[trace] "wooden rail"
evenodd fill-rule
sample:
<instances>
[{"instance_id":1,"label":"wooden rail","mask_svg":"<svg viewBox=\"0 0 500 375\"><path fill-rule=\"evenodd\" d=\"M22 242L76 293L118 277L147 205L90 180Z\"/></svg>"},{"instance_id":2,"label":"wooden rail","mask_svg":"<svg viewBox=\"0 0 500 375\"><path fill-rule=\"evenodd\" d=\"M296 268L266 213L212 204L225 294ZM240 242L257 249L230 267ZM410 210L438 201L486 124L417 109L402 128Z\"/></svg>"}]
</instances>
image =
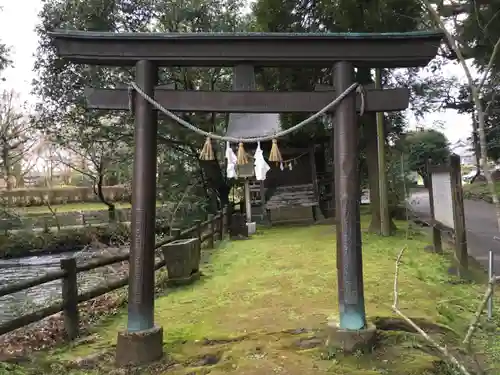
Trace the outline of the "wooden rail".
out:
<instances>
[{"instance_id":1,"label":"wooden rail","mask_svg":"<svg viewBox=\"0 0 500 375\"><path fill-rule=\"evenodd\" d=\"M8 295L53 281L62 279L62 301L28 314L16 318L7 322L0 324L0 335L2 335L62 311L63 315L66 337L69 341L75 339L79 333L79 319L78 304L89 300L123 287L129 283L129 276L104 284L79 294L78 289L77 274L129 260L129 254L93 260L81 265L77 265L75 258L67 258L60 261L60 269L32 279L8 285L0 288L0 297ZM198 237L201 243L207 242L206 247L213 248L216 240L222 240L227 232L230 224L230 219L235 208L231 204L230 208L219 211L217 215L210 215L206 221L196 220L193 226L184 230L172 230L171 236L155 245L155 250L175 240L190 237ZM155 264L155 270L159 270L166 265L163 259Z\"/></svg>"}]
</instances>

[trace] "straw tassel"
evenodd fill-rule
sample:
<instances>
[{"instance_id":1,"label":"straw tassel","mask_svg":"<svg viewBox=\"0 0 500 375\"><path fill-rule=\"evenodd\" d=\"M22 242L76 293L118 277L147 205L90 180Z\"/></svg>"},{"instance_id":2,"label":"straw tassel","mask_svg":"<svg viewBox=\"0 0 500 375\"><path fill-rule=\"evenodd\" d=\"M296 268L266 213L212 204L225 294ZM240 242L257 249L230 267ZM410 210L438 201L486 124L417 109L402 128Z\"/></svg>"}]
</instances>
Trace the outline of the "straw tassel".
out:
<instances>
[{"instance_id":1,"label":"straw tassel","mask_svg":"<svg viewBox=\"0 0 500 375\"><path fill-rule=\"evenodd\" d=\"M280 151L277 144L277 140L275 139L272 140L272 145L269 158L269 161L279 163L283 161Z\"/></svg>"},{"instance_id":2,"label":"straw tassel","mask_svg":"<svg viewBox=\"0 0 500 375\"><path fill-rule=\"evenodd\" d=\"M248 160L247 155L244 148L244 145L241 141L239 144L237 155L237 164L239 165L243 165L248 164Z\"/></svg>"},{"instance_id":3,"label":"straw tassel","mask_svg":"<svg viewBox=\"0 0 500 375\"><path fill-rule=\"evenodd\" d=\"M212 146L212 142L210 137L207 137L199 157L200 160L215 160L214 154Z\"/></svg>"}]
</instances>

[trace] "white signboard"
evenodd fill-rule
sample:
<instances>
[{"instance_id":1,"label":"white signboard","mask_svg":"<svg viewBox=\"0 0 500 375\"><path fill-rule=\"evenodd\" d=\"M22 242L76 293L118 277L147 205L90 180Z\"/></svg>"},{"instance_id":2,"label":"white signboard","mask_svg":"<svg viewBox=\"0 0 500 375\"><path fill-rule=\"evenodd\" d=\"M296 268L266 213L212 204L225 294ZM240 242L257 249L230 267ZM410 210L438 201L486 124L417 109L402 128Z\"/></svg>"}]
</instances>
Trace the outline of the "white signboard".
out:
<instances>
[{"instance_id":1,"label":"white signboard","mask_svg":"<svg viewBox=\"0 0 500 375\"><path fill-rule=\"evenodd\" d=\"M448 227L454 229L454 219L453 210L452 193L451 176L449 172L435 172L431 174L433 195L434 213L435 220Z\"/></svg>"}]
</instances>

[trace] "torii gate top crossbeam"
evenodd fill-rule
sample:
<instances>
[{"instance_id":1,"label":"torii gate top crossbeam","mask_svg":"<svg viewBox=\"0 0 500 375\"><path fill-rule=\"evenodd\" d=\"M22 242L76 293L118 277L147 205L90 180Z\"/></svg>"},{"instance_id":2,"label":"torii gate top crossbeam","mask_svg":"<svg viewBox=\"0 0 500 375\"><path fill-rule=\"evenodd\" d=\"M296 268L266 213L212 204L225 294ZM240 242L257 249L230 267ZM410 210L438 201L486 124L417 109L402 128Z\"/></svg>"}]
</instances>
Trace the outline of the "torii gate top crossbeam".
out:
<instances>
[{"instance_id":1,"label":"torii gate top crossbeam","mask_svg":"<svg viewBox=\"0 0 500 375\"><path fill-rule=\"evenodd\" d=\"M336 61L349 61L355 66L390 68L425 66L436 54L443 36L442 32L436 31L401 33L121 33L60 30L50 33L60 56L74 62L100 65L129 66L140 60L149 60L160 66L232 66L243 63L251 64L255 66L318 66L329 67Z\"/></svg>"}]
</instances>

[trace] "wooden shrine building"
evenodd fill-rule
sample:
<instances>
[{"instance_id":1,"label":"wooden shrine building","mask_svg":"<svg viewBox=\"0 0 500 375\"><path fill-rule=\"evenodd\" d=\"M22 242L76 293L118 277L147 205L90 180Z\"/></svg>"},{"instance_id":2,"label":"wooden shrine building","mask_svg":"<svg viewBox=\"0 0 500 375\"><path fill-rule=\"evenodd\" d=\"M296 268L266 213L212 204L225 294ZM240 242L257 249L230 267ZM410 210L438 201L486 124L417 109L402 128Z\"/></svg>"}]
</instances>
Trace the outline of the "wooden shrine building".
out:
<instances>
[{"instance_id":1,"label":"wooden shrine building","mask_svg":"<svg viewBox=\"0 0 500 375\"><path fill-rule=\"evenodd\" d=\"M271 169L268 172L264 181L258 181L253 177L249 177L249 181L245 184L245 188L250 190L249 194L245 193L246 206L246 210L252 212L251 216L247 211L247 219L258 222L264 221L267 223L316 220L320 216L319 205L319 191L317 185L317 178L315 160L315 145L306 141L305 147L289 147L286 138L280 140L280 151L284 162L276 163L267 161ZM264 136L271 136L282 130L279 113L230 113L228 127L225 135L230 137L243 139ZM234 67L233 80L233 91L256 91L254 65L238 65ZM249 164L246 170L253 169L254 158L252 157L258 144L246 144L245 149L250 157ZM270 155L271 141L260 143L265 155Z\"/></svg>"}]
</instances>

